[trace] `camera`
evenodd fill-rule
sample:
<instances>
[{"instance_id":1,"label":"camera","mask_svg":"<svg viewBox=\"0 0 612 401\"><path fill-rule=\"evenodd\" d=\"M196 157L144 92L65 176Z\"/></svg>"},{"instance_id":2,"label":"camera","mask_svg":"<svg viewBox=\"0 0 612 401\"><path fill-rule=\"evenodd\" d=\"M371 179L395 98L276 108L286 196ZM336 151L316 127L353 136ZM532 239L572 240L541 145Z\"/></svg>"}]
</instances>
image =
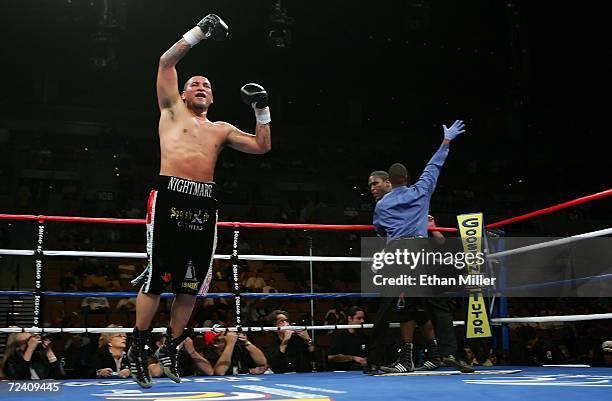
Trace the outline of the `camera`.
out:
<instances>
[{"instance_id":1,"label":"camera","mask_svg":"<svg viewBox=\"0 0 612 401\"><path fill-rule=\"evenodd\" d=\"M40 345L39 343L35 349L35 352L45 351L44 350L42 343L40 343ZM42 334L40 337L41 337L41 341L43 341L45 337L44 338ZM32 336L32 337L36 335L35 334L33 335Z\"/></svg>"},{"instance_id":2,"label":"camera","mask_svg":"<svg viewBox=\"0 0 612 401\"><path fill-rule=\"evenodd\" d=\"M44 334L40 334L41 341L50 340L51 338L49 334L43 333ZM35 351L46 351L46 349L44 348L42 343L36 347Z\"/></svg>"}]
</instances>

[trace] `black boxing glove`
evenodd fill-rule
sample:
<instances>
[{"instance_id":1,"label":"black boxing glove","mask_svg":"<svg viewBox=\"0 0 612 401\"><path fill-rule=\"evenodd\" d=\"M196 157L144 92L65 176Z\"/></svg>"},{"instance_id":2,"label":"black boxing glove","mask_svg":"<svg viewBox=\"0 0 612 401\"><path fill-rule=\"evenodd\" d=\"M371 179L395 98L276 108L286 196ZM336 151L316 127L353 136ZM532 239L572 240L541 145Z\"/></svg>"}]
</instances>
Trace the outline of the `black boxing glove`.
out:
<instances>
[{"instance_id":1,"label":"black boxing glove","mask_svg":"<svg viewBox=\"0 0 612 401\"><path fill-rule=\"evenodd\" d=\"M214 14L209 14L198 23L197 25L204 33L207 38L209 37L215 40L220 41L225 40L228 35L228 27L226 23L218 16Z\"/></svg>"},{"instance_id":2,"label":"black boxing glove","mask_svg":"<svg viewBox=\"0 0 612 401\"><path fill-rule=\"evenodd\" d=\"M241 89L241 95L243 102L249 105L253 105L257 108L262 109L268 106L268 97L267 93L264 88L260 85L254 83L250 83L244 85Z\"/></svg>"},{"instance_id":3,"label":"black boxing glove","mask_svg":"<svg viewBox=\"0 0 612 401\"><path fill-rule=\"evenodd\" d=\"M252 106L255 112L257 122L260 124L268 124L271 120L270 111L268 105L268 96L266 90L260 85L254 83L250 83L243 86L240 91L243 102Z\"/></svg>"},{"instance_id":4,"label":"black boxing glove","mask_svg":"<svg viewBox=\"0 0 612 401\"><path fill-rule=\"evenodd\" d=\"M205 17L192 29L184 34L183 37L190 45L192 47L204 39L211 38L220 41L226 39L228 35L228 26L220 17L214 14L210 14Z\"/></svg>"}]
</instances>

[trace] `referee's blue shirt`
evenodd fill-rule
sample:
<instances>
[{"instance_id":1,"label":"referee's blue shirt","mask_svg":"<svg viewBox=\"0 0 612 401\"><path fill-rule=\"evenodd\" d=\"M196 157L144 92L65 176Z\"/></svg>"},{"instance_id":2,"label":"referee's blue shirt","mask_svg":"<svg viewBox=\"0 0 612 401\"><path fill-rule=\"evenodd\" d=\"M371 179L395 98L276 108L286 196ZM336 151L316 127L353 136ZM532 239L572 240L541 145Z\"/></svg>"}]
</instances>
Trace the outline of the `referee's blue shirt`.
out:
<instances>
[{"instance_id":1,"label":"referee's blue shirt","mask_svg":"<svg viewBox=\"0 0 612 401\"><path fill-rule=\"evenodd\" d=\"M404 186L395 188L390 192L384 195L377 203L374 211L373 222L376 231L382 236L387 236L387 243L401 237L427 237L429 205L431 197L435 189L441 168L449 152L448 144L442 144L427 164L422 174L416 183L408 187Z\"/></svg>"}]
</instances>

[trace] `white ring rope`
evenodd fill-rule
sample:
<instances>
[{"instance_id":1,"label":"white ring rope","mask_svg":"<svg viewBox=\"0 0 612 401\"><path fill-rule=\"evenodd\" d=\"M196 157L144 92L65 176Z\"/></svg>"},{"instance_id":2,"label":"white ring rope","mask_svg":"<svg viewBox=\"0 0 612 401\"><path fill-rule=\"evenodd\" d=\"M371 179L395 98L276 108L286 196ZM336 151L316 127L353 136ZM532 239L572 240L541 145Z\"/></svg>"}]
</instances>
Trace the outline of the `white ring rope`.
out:
<instances>
[{"instance_id":1,"label":"white ring rope","mask_svg":"<svg viewBox=\"0 0 612 401\"><path fill-rule=\"evenodd\" d=\"M372 258L352 257L312 256L259 255L257 254L251 254L247 255L237 255L240 260L268 261L321 262L364 262L372 261ZM490 254L487 257L496 259L501 257L549 247L568 244L580 240L607 235L612 235L612 228L608 228L591 232L541 243ZM146 259L147 254L139 252L111 252L89 251L70 251L44 250L42 255L49 256L90 257L113 258L133 258ZM35 250L0 249L0 255L25 256L31 256L35 254ZM220 260L229 260L231 255L217 254L213 258Z\"/></svg>"},{"instance_id":2,"label":"white ring rope","mask_svg":"<svg viewBox=\"0 0 612 401\"><path fill-rule=\"evenodd\" d=\"M351 257L315 256L295 256L273 255L238 255L239 259L244 260L279 261L301 261L306 262L310 261L317 262L352 262L371 261L371 258ZM70 251L44 250L42 255L49 256L89 257L112 258L133 258L146 259L147 254L138 252L113 252L91 251ZM7 255L30 256L34 255L35 251L28 250L0 249L0 255ZM229 260L232 255L216 254L214 258L220 260Z\"/></svg>"},{"instance_id":3,"label":"white ring rope","mask_svg":"<svg viewBox=\"0 0 612 401\"><path fill-rule=\"evenodd\" d=\"M494 322L499 323L535 323L558 322L569 322L580 321L595 320L612 319L612 313L604 313L600 314L578 315L568 315L528 317L522 317L502 318L490 319Z\"/></svg>"},{"instance_id":4,"label":"white ring rope","mask_svg":"<svg viewBox=\"0 0 612 401\"><path fill-rule=\"evenodd\" d=\"M325 262L352 262L371 261L371 258L351 257L340 257L318 256L288 256L266 255L240 255L239 253L238 257L243 260L282 261L302 261ZM229 260L229 254L228 257Z\"/></svg>"},{"instance_id":5,"label":"white ring rope","mask_svg":"<svg viewBox=\"0 0 612 401\"><path fill-rule=\"evenodd\" d=\"M612 234L612 227L607 229L604 229L559 239L541 243L526 246L490 254L489 253L488 258L498 258L524 252L545 248L567 244L584 239L607 235Z\"/></svg>"},{"instance_id":6,"label":"white ring rope","mask_svg":"<svg viewBox=\"0 0 612 401\"><path fill-rule=\"evenodd\" d=\"M219 332L234 331L257 332L292 330L324 330L347 329L351 328L356 329L368 329L373 328L374 324L352 325L344 324L346 325L326 325L304 326L288 326L278 327L274 326L264 327L246 327L212 328L208 327L202 328L194 328L195 333L208 332ZM503 318L497 318L491 319L491 322L496 324L509 323L535 323L589 321L593 320L612 319L612 313L606 313L604 314L576 315L556 316L546 316ZM11 327L0 328L0 333L18 333L22 332L39 333L104 333L131 333L134 329L121 327L91 328L45 328L33 327L29 328ZM158 328L154 328L152 332L161 333L166 332L167 328L162 327ZM456 326L464 325L465 321L455 321L452 323ZM390 323L388 327L395 328L399 327L399 323Z\"/></svg>"},{"instance_id":7,"label":"white ring rope","mask_svg":"<svg viewBox=\"0 0 612 401\"><path fill-rule=\"evenodd\" d=\"M49 256L65 256L76 257L83 256L90 257L113 258L134 258L147 259L147 253L123 252L107 252L85 251L67 251L45 250L42 255Z\"/></svg>"},{"instance_id":8,"label":"white ring rope","mask_svg":"<svg viewBox=\"0 0 612 401\"><path fill-rule=\"evenodd\" d=\"M0 249L0 255L23 256L30 256L34 255L35 251L31 250L27 250L7 249Z\"/></svg>"}]
</instances>

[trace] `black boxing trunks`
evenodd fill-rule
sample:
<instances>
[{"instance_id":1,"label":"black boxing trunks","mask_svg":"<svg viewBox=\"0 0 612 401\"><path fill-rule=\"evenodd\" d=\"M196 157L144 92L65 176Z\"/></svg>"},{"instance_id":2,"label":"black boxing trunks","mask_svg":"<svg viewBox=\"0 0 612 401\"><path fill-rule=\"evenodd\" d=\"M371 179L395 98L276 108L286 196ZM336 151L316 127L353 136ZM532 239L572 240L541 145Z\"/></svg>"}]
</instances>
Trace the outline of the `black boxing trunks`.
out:
<instances>
[{"instance_id":1,"label":"black boxing trunks","mask_svg":"<svg viewBox=\"0 0 612 401\"><path fill-rule=\"evenodd\" d=\"M165 291L194 295L207 293L212 279L212 265L217 239L217 204L215 183L199 182L171 176L159 176L154 189L150 192L147 211L147 245L148 265L144 272L133 281L133 285L142 285L142 292L150 294L159 294Z\"/></svg>"},{"instance_id":2,"label":"black boxing trunks","mask_svg":"<svg viewBox=\"0 0 612 401\"><path fill-rule=\"evenodd\" d=\"M404 322L415 321L419 326L423 326L426 322L430 320L429 316L426 312L422 299L418 298L405 298L402 300L398 300L396 306L398 320L400 323Z\"/></svg>"}]
</instances>

